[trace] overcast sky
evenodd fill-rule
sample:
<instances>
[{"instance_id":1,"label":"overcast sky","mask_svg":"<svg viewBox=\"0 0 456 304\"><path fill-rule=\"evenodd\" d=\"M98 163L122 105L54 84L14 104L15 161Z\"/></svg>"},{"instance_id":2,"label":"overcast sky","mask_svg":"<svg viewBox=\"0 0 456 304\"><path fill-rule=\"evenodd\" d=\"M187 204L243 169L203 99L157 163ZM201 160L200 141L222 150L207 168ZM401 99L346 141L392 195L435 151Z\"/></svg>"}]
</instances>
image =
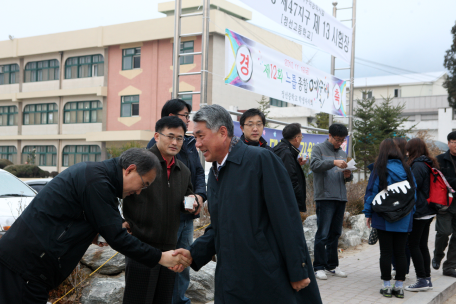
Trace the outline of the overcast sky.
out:
<instances>
[{"instance_id":1,"label":"overcast sky","mask_svg":"<svg viewBox=\"0 0 456 304\"><path fill-rule=\"evenodd\" d=\"M450 31L456 20L456 0L435 0L431 1L411 0L357 0L356 54L355 77L362 77L398 74L410 72L428 72L443 71L443 57L446 50L450 48L452 40ZM82 0L74 1L40 0L22 0L10 1L4 0L1 5L0 32L0 40L7 40L9 35L19 38L116 24L163 17L157 10L157 4L166 0L137 0L133 2L122 0ZM297 41L303 45L303 56L302 60L326 72L330 72L330 55L306 43ZM251 23L275 31L279 30L282 35L297 37L283 29L278 28L275 23L237 0L226 0L253 11ZM312 0L328 13L332 15L332 0ZM351 19L351 10L338 11L337 19ZM340 0L337 7L350 7L352 0ZM349 77L348 71L337 71L336 76L345 79ZM336 60L336 67L347 67L345 62ZM351 26L350 22L344 23ZM389 66L404 70L394 69Z\"/></svg>"}]
</instances>

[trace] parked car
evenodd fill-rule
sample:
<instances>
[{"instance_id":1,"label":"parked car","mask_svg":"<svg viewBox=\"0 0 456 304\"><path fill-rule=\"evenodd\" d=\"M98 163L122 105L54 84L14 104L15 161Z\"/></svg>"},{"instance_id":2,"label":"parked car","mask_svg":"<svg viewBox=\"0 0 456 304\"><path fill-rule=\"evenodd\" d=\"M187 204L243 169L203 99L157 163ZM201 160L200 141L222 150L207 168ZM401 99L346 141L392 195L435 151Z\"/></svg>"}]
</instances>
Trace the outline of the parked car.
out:
<instances>
[{"instance_id":1,"label":"parked car","mask_svg":"<svg viewBox=\"0 0 456 304\"><path fill-rule=\"evenodd\" d=\"M26 184L33 188L36 192L40 192L52 179L53 178L43 178L41 179L37 179L25 181Z\"/></svg>"},{"instance_id":2,"label":"parked car","mask_svg":"<svg viewBox=\"0 0 456 304\"><path fill-rule=\"evenodd\" d=\"M35 197L37 193L35 190L7 171L0 169L0 237L8 230L15 220Z\"/></svg>"}]
</instances>

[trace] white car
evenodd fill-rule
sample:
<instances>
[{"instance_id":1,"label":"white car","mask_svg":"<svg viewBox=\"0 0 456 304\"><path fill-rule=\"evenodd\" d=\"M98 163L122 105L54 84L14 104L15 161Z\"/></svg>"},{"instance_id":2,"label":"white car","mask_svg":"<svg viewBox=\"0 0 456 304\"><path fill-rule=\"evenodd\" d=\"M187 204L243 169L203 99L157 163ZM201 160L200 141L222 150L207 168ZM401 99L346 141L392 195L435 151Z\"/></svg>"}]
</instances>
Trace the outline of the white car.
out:
<instances>
[{"instance_id":1,"label":"white car","mask_svg":"<svg viewBox=\"0 0 456 304\"><path fill-rule=\"evenodd\" d=\"M34 198L36 195L36 191L12 174L4 170L0 169L0 236L4 234L10 227L16 219Z\"/></svg>"}]
</instances>

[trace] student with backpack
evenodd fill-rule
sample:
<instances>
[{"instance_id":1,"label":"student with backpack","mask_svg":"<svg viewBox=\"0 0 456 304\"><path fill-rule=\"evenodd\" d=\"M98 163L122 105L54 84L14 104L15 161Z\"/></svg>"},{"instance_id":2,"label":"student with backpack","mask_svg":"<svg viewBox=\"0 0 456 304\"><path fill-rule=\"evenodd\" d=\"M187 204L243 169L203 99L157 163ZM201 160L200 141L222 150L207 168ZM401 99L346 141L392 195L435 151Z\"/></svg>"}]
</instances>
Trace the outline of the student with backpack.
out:
<instances>
[{"instance_id":1,"label":"student with backpack","mask_svg":"<svg viewBox=\"0 0 456 304\"><path fill-rule=\"evenodd\" d=\"M378 157L374 165L372 174L370 176L364 199L364 208L363 212L366 217L366 223L368 227L372 227L377 229L380 248L380 262L381 278L383 281L383 285L380 291L382 295L389 298L394 295L399 298L404 298L403 282L405 279L407 264L405 253L405 246L407 238L407 234L412 230L413 216L415 209L415 184L413 176L409 167L404 160L402 154L392 139L386 139L380 144ZM391 284L391 263L393 254L396 259L396 281L393 287Z\"/></svg>"},{"instance_id":2,"label":"student with backpack","mask_svg":"<svg viewBox=\"0 0 456 304\"><path fill-rule=\"evenodd\" d=\"M413 138L407 143L406 148L408 155L408 159L407 164L410 166L416 182L417 187L416 194L416 209L413 220L413 228L409 236L409 243L412 259L415 269L417 279L415 283L404 288L408 291L424 291L432 289L431 274L431 260L428 247L429 228L432 221L435 216L436 212L429 204L427 200L429 198L431 178L430 179L431 168L439 168L437 160L430 155L428 150L424 141L419 138Z\"/></svg>"}]
</instances>

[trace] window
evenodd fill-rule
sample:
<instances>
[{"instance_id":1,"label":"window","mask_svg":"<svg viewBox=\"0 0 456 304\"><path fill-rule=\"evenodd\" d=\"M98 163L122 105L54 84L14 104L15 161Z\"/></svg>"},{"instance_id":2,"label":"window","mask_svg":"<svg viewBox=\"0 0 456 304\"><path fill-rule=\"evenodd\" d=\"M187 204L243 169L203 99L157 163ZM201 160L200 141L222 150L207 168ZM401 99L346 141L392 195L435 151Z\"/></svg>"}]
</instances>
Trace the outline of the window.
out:
<instances>
[{"instance_id":1,"label":"window","mask_svg":"<svg viewBox=\"0 0 456 304\"><path fill-rule=\"evenodd\" d=\"M33 164L41 166L56 166L57 150L55 146L48 145L50 146L24 146L22 154L22 163L28 162L29 164Z\"/></svg>"},{"instance_id":2,"label":"window","mask_svg":"<svg viewBox=\"0 0 456 304\"><path fill-rule=\"evenodd\" d=\"M26 64L25 71L25 77L24 81L27 82L48 81L53 80L59 80L59 62L56 60L45 60L47 61L30 62Z\"/></svg>"},{"instance_id":3,"label":"window","mask_svg":"<svg viewBox=\"0 0 456 304\"><path fill-rule=\"evenodd\" d=\"M64 111L64 124L75 123L93 123L102 122L102 103L99 101L82 101L80 102L70 102L65 104Z\"/></svg>"},{"instance_id":4,"label":"window","mask_svg":"<svg viewBox=\"0 0 456 304\"><path fill-rule=\"evenodd\" d=\"M188 41L186 42L181 42L180 49L180 53L193 53L194 51L194 41ZM180 63L181 65L186 64L193 64L194 59L193 57L195 56L192 55L190 56L184 56L180 57Z\"/></svg>"},{"instance_id":5,"label":"window","mask_svg":"<svg viewBox=\"0 0 456 304\"><path fill-rule=\"evenodd\" d=\"M372 91L365 91L363 92L362 93L362 98L365 99L371 99L372 97Z\"/></svg>"},{"instance_id":6,"label":"window","mask_svg":"<svg viewBox=\"0 0 456 304\"><path fill-rule=\"evenodd\" d=\"M17 151L16 147L12 146L0 146L0 159L6 159L14 163L16 160Z\"/></svg>"},{"instance_id":7,"label":"window","mask_svg":"<svg viewBox=\"0 0 456 304\"><path fill-rule=\"evenodd\" d=\"M122 67L122 70L128 70L140 68L140 62L141 48L140 47L138 48L123 49Z\"/></svg>"},{"instance_id":8,"label":"window","mask_svg":"<svg viewBox=\"0 0 456 304\"><path fill-rule=\"evenodd\" d=\"M288 103L281 100L276 99L272 98L270 98L270 105L278 107L287 107L288 105Z\"/></svg>"},{"instance_id":9,"label":"window","mask_svg":"<svg viewBox=\"0 0 456 304\"><path fill-rule=\"evenodd\" d=\"M17 125L18 121L18 113L17 106L4 106L0 107L0 126L12 126Z\"/></svg>"},{"instance_id":10,"label":"window","mask_svg":"<svg viewBox=\"0 0 456 304\"><path fill-rule=\"evenodd\" d=\"M394 89L394 97L400 97L400 89Z\"/></svg>"},{"instance_id":11,"label":"window","mask_svg":"<svg viewBox=\"0 0 456 304\"><path fill-rule=\"evenodd\" d=\"M421 115L421 119L422 121L431 120L438 120L438 114L423 114Z\"/></svg>"},{"instance_id":12,"label":"window","mask_svg":"<svg viewBox=\"0 0 456 304\"><path fill-rule=\"evenodd\" d=\"M101 161L101 150L99 146L95 145L69 145L64 147L63 152L62 166L68 167L80 162L95 161Z\"/></svg>"},{"instance_id":13,"label":"window","mask_svg":"<svg viewBox=\"0 0 456 304\"><path fill-rule=\"evenodd\" d=\"M19 65L17 64L12 64L10 65L6 65L0 66L0 85L7 84L12 84L19 83Z\"/></svg>"},{"instance_id":14,"label":"window","mask_svg":"<svg viewBox=\"0 0 456 304\"><path fill-rule=\"evenodd\" d=\"M192 99L193 95L191 94L186 94L184 95L179 95L180 100L181 99L191 106L192 106Z\"/></svg>"},{"instance_id":15,"label":"window","mask_svg":"<svg viewBox=\"0 0 456 304\"><path fill-rule=\"evenodd\" d=\"M139 116L139 95L133 95L131 96L122 96L121 99L121 117L124 117Z\"/></svg>"},{"instance_id":16,"label":"window","mask_svg":"<svg viewBox=\"0 0 456 304\"><path fill-rule=\"evenodd\" d=\"M96 77L104 75L104 59L102 55L89 55L91 56L73 57L67 59L65 65L65 79L83 78L90 77Z\"/></svg>"},{"instance_id":17,"label":"window","mask_svg":"<svg viewBox=\"0 0 456 304\"><path fill-rule=\"evenodd\" d=\"M25 106L24 111L23 125L52 124L56 124L58 120L58 111L57 104L53 103L48 104L37 104L29 105Z\"/></svg>"}]
</instances>

